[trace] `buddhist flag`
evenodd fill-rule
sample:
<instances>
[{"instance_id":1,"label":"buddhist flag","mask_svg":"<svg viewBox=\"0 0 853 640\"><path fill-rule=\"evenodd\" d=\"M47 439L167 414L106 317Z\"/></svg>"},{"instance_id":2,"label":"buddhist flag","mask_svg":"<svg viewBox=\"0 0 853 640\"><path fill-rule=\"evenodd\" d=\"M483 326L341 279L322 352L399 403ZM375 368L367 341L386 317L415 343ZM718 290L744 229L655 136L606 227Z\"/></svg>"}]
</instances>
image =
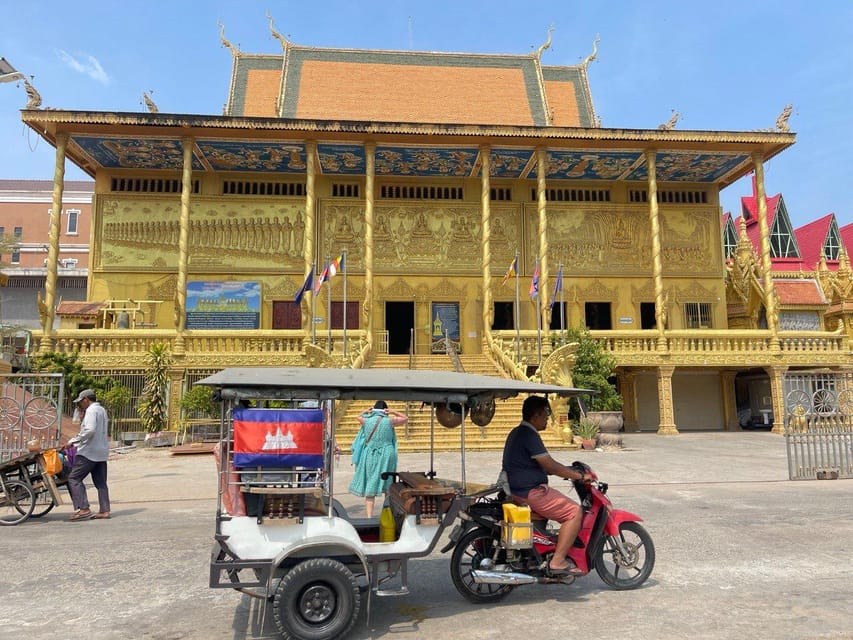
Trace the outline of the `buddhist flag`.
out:
<instances>
[{"instance_id":1,"label":"buddhist flag","mask_svg":"<svg viewBox=\"0 0 853 640\"><path fill-rule=\"evenodd\" d=\"M317 278L314 286L314 290L315 294L319 292L324 282L329 281L329 263L326 264L321 274Z\"/></svg>"},{"instance_id":2,"label":"buddhist flag","mask_svg":"<svg viewBox=\"0 0 853 640\"><path fill-rule=\"evenodd\" d=\"M563 290L563 268L561 264L557 274L554 291L551 298L550 303L550 307L552 310L556 300L557 295Z\"/></svg>"},{"instance_id":3,"label":"buddhist flag","mask_svg":"<svg viewBox=\"0 0 853 640\"><path fill-rule=\"evenodd\" d=\"M537 259L531 283L529 290L529 295L531 298L538 297L539 293L539 284L540 272L539 263Z\"/></svg>"},{"instance_id":4,"label":"buddhist flag","mask_svg":"<svg viewBox=\"0 0 853 640\"><path fill-rule=\"evenodd\" d=\"M506 284L507 281L518 273L517 265L518 261L517 255L509 267L503 279L502 284Z\"/></svg>"},{"instance_id":5,"label":"buddhist flag","mask_svg":"<svg viewBox=\"0 0 853 640\"><path fill-rule=\"evenodd\" d=\"M269 409L244 408L232 410L232 418L234 441L234 467L305 467L317 469L323 467L323 447L324 415L321 409Z\"/></svg>"},{"instance_id":6,"label":"buddhist flag","mask_svg":"<svg viewBox=\"0 0 853 640\"><path fill-rule=\"evenodd\" d=\"M302 300L304 293L312 289L313 285L314 268L312 266L301 288L295 293L294 301L296 304L300 304Z\"/></svg>"},{"instance_id":7,"label":"buddhist flag","mask_svg":"<svg viewBox=\"0 0 853 640\"><path fill-rule=\"evenodd\" d=\"M346 270L345 263L345 254L341 253L338 257L331 261L328 267L329 273L329 277L334 277L338 272L342 272Z\"/></svg>"}]
</instances>

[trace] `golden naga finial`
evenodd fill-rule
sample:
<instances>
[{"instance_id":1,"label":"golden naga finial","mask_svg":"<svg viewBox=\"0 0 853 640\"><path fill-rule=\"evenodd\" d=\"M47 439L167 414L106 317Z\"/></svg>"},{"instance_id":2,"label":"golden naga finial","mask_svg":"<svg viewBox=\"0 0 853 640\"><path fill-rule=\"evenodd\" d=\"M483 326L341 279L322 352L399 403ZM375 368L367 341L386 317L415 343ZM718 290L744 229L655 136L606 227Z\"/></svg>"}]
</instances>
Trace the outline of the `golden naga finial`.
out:
<instances>
[{"instance_id":1,"label":"golden naga finial","mask_svg":"<svg viewBox=\"0 0 853 640\"><path fill-rule=\"evenodd\" d=\"M28 109L38 109L42 103L42 99L39 93L31 83L24 77L23 81L26 92L28 96L28 101L25 108Z\"/></svg>"},{"instance_id":2,"label":"golden naga finial","mask_svg":"<svg viewBox=\"0 0 853 640\"><path fill-rule=\"evenodd\" d=\"M275 29L274 24L273 18L268 10L265 17L269 20L269 28L272 36L279 41L281 45L283 50L286 51L292 44L288 39L283 36Z\"/></svg>"},{"instance_id":3,"label":"golden naga finial","mask_svg":"<svg viewBox=\"0 0 853 640\"><path fill-rule=\"evenodd\" d=\"M674 109L672 109L672 115L670 119L665 123L659 125L658 128L660 130L664 130L666 131L674 129L676 124L681 117L679 113Z\"/></svg>"},{"instance_id":4,"label":"golden naga finial","mask_svg":"<svg viewBox=\"0 0 853 640\"><path fill-rule=\"evenodd\" d=\"M535 57L539 60L546 49L547 50L550 46L552 41L552 34L554 30L555 26L552 24L549 28L547 38L545 42L536 50Z\"/></svg>"},{"instance_id":5,"label":"golden naga finial","mask_svg":"<svg viewBox=\"0 0 853 640\"><path fill-rule=\"evenodd\" d=\"M143 92L143 101L145 105L150 113L158 113L159 111L158 107L153 101L150 96L153 92L153 89L148 92Z\"/></svg>"},{"instance_id":6,"label":"golden naga finial","mask_svg":"<svg viewBox=\"0 0 853 640\"><path fill-rule=\"evenodd\" d=\"M786 133L791 131L788 122L788 121L792 112L793 106L792 104L788 104L777 118L775 124L775 131L780 132Z\"/></svg>"},{"instance_id":7,"label":"golden naga finial","mask_svg":"<svg viewBox=\"0 0 853 640\"><path fill-rule=\"evenodd\" d=\"M233 56L237 56L241 53L239 47L236 47L225 38L225 31L224 24L218 19L217 23L220 28L220 39L223 47L228 48Z\"/></svg>"},{"instance_id":8,"label":"golden naga finial","mask_svg":"<svg viewBox=\"0 0 853 640\"><path fill-rule=\"evenodd\" d=\"M595 39L593 43L593 48L592 53L588 56L582 61L581 65L585 70L589 64L596 60L598 51L597 46L600 41L600 34L597 34Z\"/></svg>"}]
</instances>

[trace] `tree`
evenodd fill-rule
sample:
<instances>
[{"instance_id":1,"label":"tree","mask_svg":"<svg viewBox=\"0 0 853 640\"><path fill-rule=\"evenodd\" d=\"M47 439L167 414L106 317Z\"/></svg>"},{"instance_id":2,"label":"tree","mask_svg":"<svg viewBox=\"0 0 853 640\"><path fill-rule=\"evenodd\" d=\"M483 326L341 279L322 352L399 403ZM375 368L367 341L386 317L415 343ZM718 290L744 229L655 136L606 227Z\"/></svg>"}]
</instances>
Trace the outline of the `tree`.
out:
<instances>
[{"instance_id":1,"label":"tree","mask_svg":"<svg viewBox=\"0 0 853 640\"><path fill-rule=\"evenodd\" d=\"M622 407L622 399L616 390L615 385L610 381L616 366L616 360L612 355L605 351L600 341L594 339L586 327L569 328L564 342L570 343L577 342L576 362L572 370L572 379L575 387L595 390L599 393L592 398L588 409L592 411L619 411Z\"/></svg>"},{"instance_id":2,"label":"tree","mask_svg":"<svg viewBox=\"0 0 853 640\"><path fill-rule=\"evenodd\" d=\"M150 433L163 431L168 424L168 401L167 394L169 378L169 369L172 363L172 359L167 345L158 342L151 347L146 357L146 366L145 383L137 410L143 429Z\"/></svg>"},{"instance_id":3,"label":"tree","mask_svg":"<svg viewBox=\"0 0 853 640\"><path fill-rule=\"evenodd\" d=\"M107 410L111 417L130 402L132 394L129 388L121 384L111 377L94 377L85 372L77 359L77 351L67 354L54 352L35 355L30 362L30 368L31 372L56 373L63 374L66 401L74 399L84 389L92 389L96 392L96 396Z\"/></svg>"}]
</instances>

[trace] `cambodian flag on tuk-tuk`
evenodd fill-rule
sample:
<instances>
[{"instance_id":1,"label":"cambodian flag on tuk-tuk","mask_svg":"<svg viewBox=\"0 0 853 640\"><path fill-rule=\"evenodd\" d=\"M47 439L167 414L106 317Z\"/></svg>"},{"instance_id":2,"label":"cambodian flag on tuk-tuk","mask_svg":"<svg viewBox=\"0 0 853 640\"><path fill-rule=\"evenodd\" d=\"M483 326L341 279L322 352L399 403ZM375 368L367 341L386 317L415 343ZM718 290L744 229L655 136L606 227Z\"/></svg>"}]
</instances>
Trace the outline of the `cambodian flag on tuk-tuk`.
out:
<instances>
[{"instance_id":1,"label":"cambodian flag on tuk-tuk","mask_svg":"<svg viewBox=\"0 0 853 640\"><path fill-rule=\"evenodd\" d=\"M304 467L317 469L323 467L324 412L320 409L271 409L241 408L233 410L232 417L234 440L233 450L235 467Z\"/></svg>"}]
</instances>

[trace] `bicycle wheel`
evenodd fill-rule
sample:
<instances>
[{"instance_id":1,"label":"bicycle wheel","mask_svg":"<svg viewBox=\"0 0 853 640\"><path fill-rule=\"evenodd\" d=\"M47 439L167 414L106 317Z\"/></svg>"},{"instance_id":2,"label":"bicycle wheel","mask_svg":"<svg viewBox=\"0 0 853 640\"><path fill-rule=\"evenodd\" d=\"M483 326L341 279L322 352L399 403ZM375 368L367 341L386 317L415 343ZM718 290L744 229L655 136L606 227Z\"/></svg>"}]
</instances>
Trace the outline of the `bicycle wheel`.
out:
<instances>
[{"instance_id":1,"label":"bicycle wheel","mask_svg":"<svg viewBox=\"0 0 853 640\"><path fill-rule=\"evenodd\" d=\"M44 516L54 508L55 504L51 492L43 485L34 489L34 499L32 512L28 517L36 518ZM16 507L20 513L26 512L26 505L21 505L19 502Z\"/></svg>"},{"instance_id":2,"label":"bicycle wheel","mask_svg":"<svg viewBox=\"0 0 853 640\"><path fill-rule=\"evenodd\" d=\"M27 519L33 512L36 502L32 488L24 482L16 480L3 480L4 491L0 495L0 525L15 525Z\"/></svg>"}]
</instances>

